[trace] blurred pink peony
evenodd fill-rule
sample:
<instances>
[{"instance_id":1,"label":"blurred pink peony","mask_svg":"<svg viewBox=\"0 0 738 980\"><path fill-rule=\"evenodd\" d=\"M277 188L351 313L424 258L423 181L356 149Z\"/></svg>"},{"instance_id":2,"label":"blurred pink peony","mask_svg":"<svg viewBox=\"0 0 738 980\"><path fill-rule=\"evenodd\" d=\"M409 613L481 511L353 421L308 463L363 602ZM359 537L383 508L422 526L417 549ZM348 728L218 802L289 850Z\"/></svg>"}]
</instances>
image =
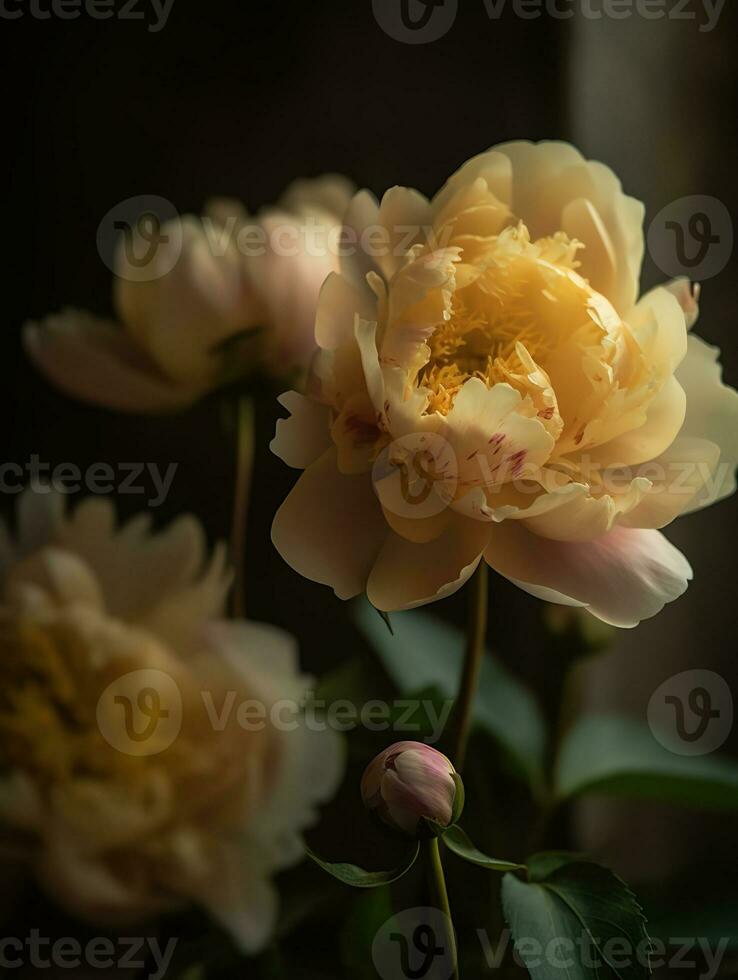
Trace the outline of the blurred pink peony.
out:
<instances>
[{"instance_id":1,"label":"blurred pink peony","mask_svg":"<svg viewBox=\"0 0 738 980\"><path fill-rule=\"evenodd\" d=\"M102 319L82 310L69 309L24 327L24 344L33 361L57 385L72 396L122 411L147 414L172 411L185 407L215 387L254 371L285 378L305 369L314 350L314 319L320 285L338 265L335 233L354 189L346 178L330 175L313 180L301 180L292 185L278 204L252 219L238 202L215 200L203 217L188 215L162 225L159 242L148 258L149 241L137 228L128 249L122 243L117 252L114 300L118 322ZM136 256L147 258L141 265Z\"/></svg>"}]
</instances>

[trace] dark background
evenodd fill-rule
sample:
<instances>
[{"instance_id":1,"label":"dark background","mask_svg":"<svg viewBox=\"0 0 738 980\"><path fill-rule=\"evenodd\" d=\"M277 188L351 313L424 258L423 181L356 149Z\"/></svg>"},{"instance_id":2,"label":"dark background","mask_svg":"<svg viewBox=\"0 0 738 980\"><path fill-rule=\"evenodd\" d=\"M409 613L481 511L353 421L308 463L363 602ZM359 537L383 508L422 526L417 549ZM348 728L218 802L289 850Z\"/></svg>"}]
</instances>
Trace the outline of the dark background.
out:
<instances>
[{"instance_id":1,"label":"dark background","mask_svg":"<svg viewBox=\"0 0 738 980\"><path fill-rule=\"evenodd\" d=\"M376 24L369 0L199 3L176 0L164 30L151 34L146 21L36 20L23 3L24 18L0 21L3 48L5 157L9 165L4 235L9 251L3 288L1 460L24 464L33 452L50 464L140 461L180 464L167 504L153 515L158 523L191 509L204 521L213 539L228 535L233 474L231 435L220 426L220 402L215 396L183 416L160 419L124 417L76 403L50 389L29 366L18 344L21 324L70 304L110 313L110 276L96 250L97 225L113 204L137 194L161 194L183 212L198 211L213 194L239 196L251 210L274 201L293 178L337 170L378 193L395 183L408 184L430 194L468 157L504 139L563 138L617 170L628 192L645 201L650 218L668 202L690 194L711 194L737 214L738 71L734 55L738 6L730 0L714 33L700 33L697 21L589 20L521 19L508 10L498 22L489 20L482 0L463 0L453 30L433 44L410 46L391 39ZM735 684L735 499L671 528L668 535L690 556L696 576L687 596L635 631L619 634L616 650L592 667L587 685L589 703L642 712L656 685L688 667L712 667ZM258 409L260 443L249 530L247 606L250 617L280 624L298 635L309 670L324 671L361 645L345 609L328 590L302 580L283 563L268 541L271 517L295 478L266 448L278 409L266 399ZM632 879L658 880L698 870L708 889L725 890L729 865L738 863L733 820L668 814L655 807L618 808L616 820L591 807L582 817L585 839ZM491 637L504 658L545 696L559 669L542 654L541 606L500 579L494 578ZM738 265L734 256L725 271L705 284L700 334L722 347L726 379L738 384L735 285ZM458 596L436 610L457 620L464 614ZM146 503L131 495L120 500L121 513L133 513ZM646 286L665 277L647 260ZM0 505L7 515L15 502L6 495Z\"/></svg>"}]
</instances>

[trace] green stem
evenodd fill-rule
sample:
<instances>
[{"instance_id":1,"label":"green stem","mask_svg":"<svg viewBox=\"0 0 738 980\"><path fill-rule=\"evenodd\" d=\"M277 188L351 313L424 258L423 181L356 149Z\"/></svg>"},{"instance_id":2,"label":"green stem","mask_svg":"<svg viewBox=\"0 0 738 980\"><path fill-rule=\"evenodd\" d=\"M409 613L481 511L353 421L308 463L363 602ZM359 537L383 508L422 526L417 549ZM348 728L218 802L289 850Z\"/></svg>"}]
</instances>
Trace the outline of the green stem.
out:
<instances>
[{"instance_id":1,"label":"green stem","mask_svg":"<svg viewBox=\"0 0 738 980\"><path fill-rule=\"evenodd\" d=\"M452 980L459 980L458 959L456 941L450 907L438 838L433 838L424 844L431 891L435 907L442 913L446 928L444 948L450 951L453 965Z\"/></svg>"},{"instance_id":2,"label":"green stem","mask_svg":"<svg viewBox=\"0 0 738 980\"><path fill-rule=\"evenodd\" d=\"M488 589L488 570L486 562L482 560L470 584L470 600L466 647L463 671L456 703L453 727L452 752L451 759L457 771L462 772L465 761L485 646L487 627Z\"/></svg>"},{"instance_id":3,"label":"green stem","mask_svg":"<svg viewBox=\"0 0 738 980\"><path fill-rule=\"evenodd\" d=\"M232 611L234 619L242 619L245 615L244 586L245 572L244 564L245 548L251 482L253 471L255 444L254 421L254 408L252 400L247 397L240 397L237 407L236 440L236 465L231 532L231 559L234 570L234 579L232 597Z\"/></svg>"}]
</instances>

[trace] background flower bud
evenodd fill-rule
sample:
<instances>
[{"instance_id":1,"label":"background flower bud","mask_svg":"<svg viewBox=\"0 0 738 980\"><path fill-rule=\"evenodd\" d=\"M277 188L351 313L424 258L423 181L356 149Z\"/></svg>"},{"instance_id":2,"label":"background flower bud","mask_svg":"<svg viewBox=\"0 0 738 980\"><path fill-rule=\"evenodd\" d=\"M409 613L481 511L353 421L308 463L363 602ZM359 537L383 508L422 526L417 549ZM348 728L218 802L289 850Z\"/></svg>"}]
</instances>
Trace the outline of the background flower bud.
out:
<instances>
[{"instance_id":1,"label":"background flower bud","mask_svg":"<svg viewBox=\"0 0 738 980\"><path fill-rule=\"evenodd\" d=\"M423 829L421 823L425 818L446 828L456 821L463 806L463 793L460 780L448 758L425 743L406 741L394 744L376 757L367 768L363 776L361 786L362 798L366 807L377 814L385 824L410 836L417 836Z\"/></svg>"}]
</instances>

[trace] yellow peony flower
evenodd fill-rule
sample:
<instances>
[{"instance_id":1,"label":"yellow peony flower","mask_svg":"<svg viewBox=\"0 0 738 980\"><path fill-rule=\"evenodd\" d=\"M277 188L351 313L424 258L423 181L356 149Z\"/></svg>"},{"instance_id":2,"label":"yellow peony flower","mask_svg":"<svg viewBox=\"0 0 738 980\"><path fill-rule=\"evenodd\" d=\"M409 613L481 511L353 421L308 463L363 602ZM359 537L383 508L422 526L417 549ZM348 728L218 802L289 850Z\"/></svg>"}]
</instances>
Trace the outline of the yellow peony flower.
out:
<instances>
[{"instance_id":1,"label":"yellow peony flower","mask_svg":"<svg viewBox=\"0 0 738 980\"><path fill-rule=\"evenodd\" d=\"M172 411L187 406L217 386L255 369L283 378L306 367L315 347L313 330L316 305L321 283L338 265L335 248L330 248L330 234L338 225L354 189L343 177L328 176L314 180L301 180L290 186L278 205L251 219L238 202L215 200L203 218L188 215L164 224L152 253L146 235L137 228L129 249L122 244L117 252L114 300L119 322L101 319L87 312L71 309L24 326L24 346L35 363L55 384L74 397L127 412L152 413Z\"/></svg>"},{"instance_id":2,"label":"yellow peony flower","mask_svg":"<svg viewBox=\"0 0 738 980\"><path fill-rule=\"evenodd\" d=\"M293 640L272 626L219 620L230 581L221 547L207 560L202 528L189 516L153 536L144 517L116 530L112 505L98 500L84 504L66 518L56 496L28 493L21 499L17 544L0 530L0 653L3 665L0 717L0 839L27 860L50 895L74 913L101 924L127 924L190 900L200 903L249 951L264 947L275 924L277 900L272 875L303 857L300 831L316 819L316 805L331 796L341 774L342 754L334 733L308 731L297 707L288 718L283 705L299 705L309 680L299 674ZM273 724L277 703L284 725Z\"/></svg>"},{"instance_id":3,"label":"yellow peony flower","mask_svg":"<svg viewBox=\"0 0 738 980\"><path fill-rule=\"evenodd\" d=\"M317 353L305 397L292 391L281 398L292 417L279 423L272 449L289 465L306 470L273 522L273 540L284 558L304 576L332 586L341 599L365 592L377 608L388 611L413 607L451 594L467 580L481 560L529 592L550 601L584 607L607 623L630 628L683 593L692 574L688 562L656 529L734 492L738 442L738 395L721 384L718 352L689 332L697 317L697 291L681 280L637 298L644 249L642 204L624 195L615 174L564 143L504 144L467 162L431 201L409 188L391 188L379 204L365 191L355 197L344 220L353 240L367 241L366 228L389 246L373 259L359 247L323 285L316 320Z\"/></svg>"}]
</instances>

